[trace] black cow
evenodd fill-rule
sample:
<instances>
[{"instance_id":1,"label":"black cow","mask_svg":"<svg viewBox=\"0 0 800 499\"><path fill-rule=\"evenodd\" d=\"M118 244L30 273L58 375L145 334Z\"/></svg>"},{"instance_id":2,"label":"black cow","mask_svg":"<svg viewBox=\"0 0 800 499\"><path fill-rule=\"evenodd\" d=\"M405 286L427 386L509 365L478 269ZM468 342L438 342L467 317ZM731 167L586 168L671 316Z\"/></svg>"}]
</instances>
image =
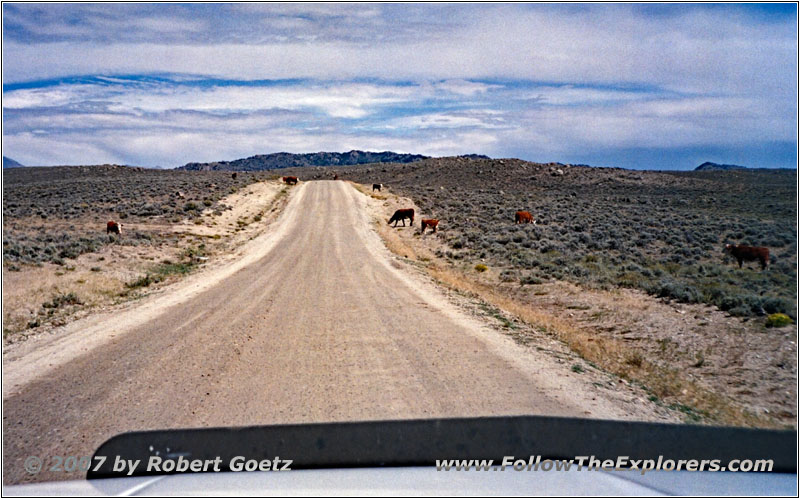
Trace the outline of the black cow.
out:
<instances>
[{"instance_id":1,"label":"black cow","mask_svg":"<svg viewBox=\"0 0 800 499\"><path fill-rule=\"evenodd\" d=\"M413 225L414 217L414 209L398 209L389 220L387 224L391 224L394 222L394 226L395 228L398 222L402 222L404 227L406 218L410 219L410 225L414 226Z\"/></svg>"}]
</instances>

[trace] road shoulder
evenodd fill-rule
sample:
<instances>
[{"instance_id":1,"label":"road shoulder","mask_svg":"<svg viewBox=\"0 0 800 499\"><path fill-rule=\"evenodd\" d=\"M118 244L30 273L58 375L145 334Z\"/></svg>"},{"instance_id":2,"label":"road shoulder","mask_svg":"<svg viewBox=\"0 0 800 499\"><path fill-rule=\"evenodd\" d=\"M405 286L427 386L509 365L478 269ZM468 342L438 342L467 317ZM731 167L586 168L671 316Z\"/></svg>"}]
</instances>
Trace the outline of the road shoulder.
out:
<instances>
[{"instance_id":1,"label":"road shoulder","mask_svg":"<svg viewBox=\"0 0 800 499\"><path fill-rule=\"evenodd\" d=\"M166 312L172 307L185 302L266 255L291 225L292 211L303 194L304 184L290 190L275 203L275 198L282 190L274 189L264 193L269 197L263 200L264 205L269 205L272 209L249 230L226 242L226 250L194 272L179 280L157 289L139 298L114 305L88 310L84 316L60 326L45 329L19 342L4 345L3 358L3 398L10 396L20 387L78 356L121 337L136 327ZM235 218L250 210L251 200L239 194L238 198L245 207L234 208L233 214Z\"/></svg>"}]
</instances>

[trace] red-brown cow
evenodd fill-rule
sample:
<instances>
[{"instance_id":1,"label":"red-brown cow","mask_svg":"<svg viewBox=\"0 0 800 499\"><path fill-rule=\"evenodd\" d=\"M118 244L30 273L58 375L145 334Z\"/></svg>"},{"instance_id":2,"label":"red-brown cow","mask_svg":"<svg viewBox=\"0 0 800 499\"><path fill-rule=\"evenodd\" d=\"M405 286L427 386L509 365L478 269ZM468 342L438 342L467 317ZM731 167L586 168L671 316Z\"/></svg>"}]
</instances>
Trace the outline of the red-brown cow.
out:
<instances>
[{"instance_id":1,"label":"red-brown cow","mask_svg":"<svg viewBox=\"0 0 800 499\"><path fill-rule=\"evenodd\" d=\"M391 225L393 221L396 228L397 222L402 222L404 227L406 218L410 219L410 225L413 225L414 217L414 209L398 209L388 221L387 223Z\"/></svg>"},{"instance_id":2,"label":"red-brown cow","mask_svg":"<svg viewBox=\"0 0 800 499\"><path fill-rule=\"evenodd\" d=\"M439 221L438 219L422 219L421 222L421 233L425 232L426 227L430 227L434 233L435 231L436 233L438 225Z\"/></svg>"},{"instance_id":3,"label":"red-brown cow","mask_svg":"<svg viewBox=\"0 0 800 499\"><path fill-rule=\"evenodd\" d=\"M108 221L107 224L107 234L113 233L118 235L121 236L122 231L121 226L122 228L122 224L114 221Z\"/></svg>"},{"instance_id":4,"label":"red-brown cow","mask_svg":"<svg viewBox=\"0 0 800 499\"><path fill-rule=\"evenodd\" d=\"M531 213L526 211L517 211L515 214L515 224L526 223L530 223L535 224L535 221Z\"/></svg>"},{"instance_id":5,"label":"red-brown cow","mask_svg":"<svg viewBox=\"0 0 800 499\"><path fill-rule=\"evenodd\" d=\"M294 176L284 176L283 178L282 176L283 183L284 182L289 185L293 185L297 184L299 180L298 177Z\"/></svg>"},{"instance_id":6,"label":"red-brown cow","mask_svg":"<svg viewBox=\"0 0 800 499\"><path fill-rule=\"evenodd\" d=\"M758 260L760 263L763 271L769 263L769 249L766 247L757 247L742 245L743 244L736 245L726 244L725 250L736 259L740 268L742 269L743 261L753 261Z\"/></svg>"}]
</instances>

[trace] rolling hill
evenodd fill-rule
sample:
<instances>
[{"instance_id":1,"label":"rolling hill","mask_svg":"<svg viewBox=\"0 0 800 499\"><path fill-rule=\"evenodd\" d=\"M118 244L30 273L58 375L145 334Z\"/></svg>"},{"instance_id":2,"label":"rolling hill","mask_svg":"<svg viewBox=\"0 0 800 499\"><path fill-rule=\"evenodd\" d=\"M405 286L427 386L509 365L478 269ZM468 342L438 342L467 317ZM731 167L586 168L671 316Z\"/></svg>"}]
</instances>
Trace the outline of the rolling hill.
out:
<instances>
[{"instance_id":1,"label":"rolling hill","mask_svg":"<svg viewBox=\"0 0 800 499\"><path fill-rule=\"evenodd\" d=\"M703 171L726 170L740 170L747 169L747 167L738 165L728 164L719 164L711 162L706 162L695 168L695 171Z\"/></svg>"},{"instance_id":2,"label":"rolling hill","mask_svg":"<svg viewBox=\"0 0 800 499\"><path fill-rule=\"evenodd\" d=\"M12 159L5 156L3 156L3 168L12 168L25 167L22 164Z\"/></svg>"},{"instance_id":3,"label":"rolling hill","mask_svg":"<svg viewBox=\"0 0 800 499\"><path fill-rule=\"evenodd\" d=\"M329 152L324 152L297 154L283 152L259 155L231 161L224 161L204 163L188 163L176 169L183 170L217 170L240 171L254 171L309 166L344 166L374 163L409 163L425 159L427 156L413 154L395 153L390 151L376 152L353 150L345 153Z\"/></svg>"}]
</instances>

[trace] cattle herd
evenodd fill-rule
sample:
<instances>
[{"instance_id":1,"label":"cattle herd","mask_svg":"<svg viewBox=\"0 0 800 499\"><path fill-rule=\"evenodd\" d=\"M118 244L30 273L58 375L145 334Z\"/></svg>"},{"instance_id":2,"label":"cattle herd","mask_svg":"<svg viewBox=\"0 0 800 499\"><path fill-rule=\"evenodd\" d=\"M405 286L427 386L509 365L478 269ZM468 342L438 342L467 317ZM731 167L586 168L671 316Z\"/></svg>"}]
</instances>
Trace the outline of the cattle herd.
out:
<instances>
[{"instance_id":1,"label":"cattle herd","mask_svg":"<svg viewBox=\"0 0 800 499\"><path fill-rule=\"evenodd\" d=\"M405 219L409 219L412 226L414 219L414 209L411 208L397 209L387 223L396 227L399 221L405 227ZM514 219L516 224L526 223L531 224L535 224L536 222L531 213L527 211L516 211ZM421 219L421 233L425 232L426 228L431 228L432 232L436 232L440 219ZM377 190L381 190L382 184L373 184L373 191Z\"/></svg>"},{"instance_id":2,"label":"cattle herd","mask_svg":"<svg viewBox=\"0 0 800 499\"><path fill-rule=\"evenodd\" d=\"M726 244L725 251L734 257L737 261L740 269L744 262L759 261L762 271L769 265L770 256L768 247L757 247L738 244L739 245ZM411 225L413 226L414 216L414 209L411 208L397 209L387 223L396 227L399 221L405 227L405 219L409 219ZM516 211L514 217L515 224L536 224L536 221L530 212L526 211ZM421 219L421 233L425 233L426 228L430 227L432 232L436 232L438 227L439 219ZM382 184L373 184L373 191L381 189Z\"/></svg>"},{"instance_id":3,"label":"cattle herd","mask_svg":"<svg viewBox=\"0 0 800 499\"><path fill-rule=\"evenodd\" d=\"M759 261L762 271L769 265L770 253L768 247L757 247L738 244L725 244L725 251L736 259L741 269L744 262ZM414 208L397 209L387 223L396 227L399 221L405 227L405 220L409 219L409 226L413 226L415 214ZM515 211L514 218L514 224L537 224L530 211ZM111 220L107 222L106 229L107 234L115 234L121 237L122 233L122 223ZM421 219L421 233L425 232L426 228L430 228L432 232L436 232L440 219ZM295 176L283 176L282 181L288 185L296 185L300 179ZM371 186L373 191L381 191L383 184L375 183ZM338 180L338 174L334 174L334 180ZM231 177L236 178L235 171Z\"/></svg>"}]
</instances>

